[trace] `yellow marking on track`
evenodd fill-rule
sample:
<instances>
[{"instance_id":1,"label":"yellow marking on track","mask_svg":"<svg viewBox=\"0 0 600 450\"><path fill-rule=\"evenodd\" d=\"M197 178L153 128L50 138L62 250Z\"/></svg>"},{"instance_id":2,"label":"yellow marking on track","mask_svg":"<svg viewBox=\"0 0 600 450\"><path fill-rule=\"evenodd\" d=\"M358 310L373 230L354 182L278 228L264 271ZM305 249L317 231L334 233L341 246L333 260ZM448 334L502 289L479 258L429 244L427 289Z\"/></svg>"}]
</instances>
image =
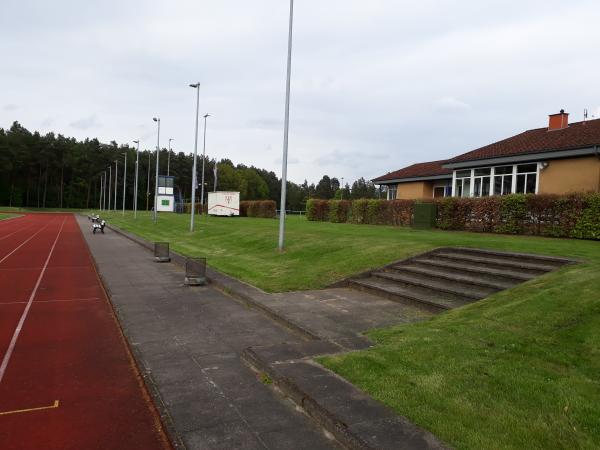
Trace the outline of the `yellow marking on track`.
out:
<instances>
[{"instance_id":1,"label":"yellow marking on track","mask_svg":"<svg viewBox=\"0 0 600 450\"><path fill-rule=\"evenodd\" d=\"M51 409L55 409L59 407L59 400L55 400L53 404L53 405L41 407L31 408L18 410L10 411L0 412L0 416L5 415L23 413L35 411Z\"/></svg>"}]
</instances>

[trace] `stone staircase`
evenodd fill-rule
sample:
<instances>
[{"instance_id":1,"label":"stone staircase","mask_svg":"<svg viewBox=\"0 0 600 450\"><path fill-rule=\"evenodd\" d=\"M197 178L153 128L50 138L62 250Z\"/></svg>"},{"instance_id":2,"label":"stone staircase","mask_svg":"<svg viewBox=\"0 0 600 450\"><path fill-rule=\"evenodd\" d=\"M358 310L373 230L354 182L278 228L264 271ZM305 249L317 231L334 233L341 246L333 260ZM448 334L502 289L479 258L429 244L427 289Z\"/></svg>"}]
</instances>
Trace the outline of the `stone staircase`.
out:
<instances>
[{"instance_id":1,"label":"stone staircase","mask_svg":"<svg viewBox=\"0 0 600 450\"><path fill-rule=\"evenodd\" d=\"M536 255L457 247L458 248L441 248L385 267L361 276L347 280L348 286L400 302L415 305L433 312L438 312L462 306L484 298L497 292L511 287L557 269L574 261L569 259Z\"/></svg>"}]
</instances>

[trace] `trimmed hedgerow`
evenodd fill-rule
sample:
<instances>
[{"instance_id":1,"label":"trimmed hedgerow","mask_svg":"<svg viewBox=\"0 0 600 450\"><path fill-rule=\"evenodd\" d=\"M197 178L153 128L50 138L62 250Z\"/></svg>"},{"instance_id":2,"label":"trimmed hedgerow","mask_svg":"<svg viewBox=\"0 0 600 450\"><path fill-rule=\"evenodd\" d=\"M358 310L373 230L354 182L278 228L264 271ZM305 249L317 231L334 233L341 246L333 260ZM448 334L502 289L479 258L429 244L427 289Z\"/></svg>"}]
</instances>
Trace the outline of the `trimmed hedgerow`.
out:
<instances>
[{"instance_id":1,"label":"trimmed hedgerow","mask_svg":"<svg viewBox=\"0 0 600 450\"><path fill-rule=\"evenodd\" d=\"M583 239L600 239L600 193L591 194L585 198L585 205L580 216L574 226L571 232L572 237Z\"/></svg>"},{"instance_id":2,"label":"trimmed hedgerow","mask_svg":"<svg viewBox=\"0 0 600 450\"><path fill-rule=\"evenodd\" d=\"M576 193L563 196L545 194L535 195L519 194L478 198L463 198L449 197L435 200L437 207L437 227L446 230L462 230L480 232L514 234L525 234L556 237L571 237L583 239L600 239L600 193ZM350 201L310 199L307 203L307 219L316 221L349 222L360 224L377 224L407 226L412 223L414 204L413 200L384 200L362 199Z\"/></svg>"},{"instance_id":3,"label":"trimmed hedgerow","mask_svg":"<svg viewBox=\"0 0 600 450\"><path fill-rule=\"evenodd\" d=\"M332 200L329 202L329 206L328 221L335 223L344 223L349 221L351 209L352 202L348 200Z\"/></svg>"},{"instance_id":4,"label":"trimmed hedgerow","mask_svg":"<svg viewBox=\"0 0 600 450\"><path fill-rule=\"evenodd\" d=\"M240 216L245 217L270 218L276 218L276 202L272 200L260 200L256 201L240 201Z\"/></svg>"},{"instance_id":5,"label":"trimmed hedgerow","mask_svg":"<svg viewBox=\"0 0 600 450\"><path fill-rule=\"evenodd\" d=\"M600 194L591 194L577 193L563 196L545 194L529 195L519 194L480 198L446 198L438 201L437 224L439 228L451 230L462 230L514 234L525 234L558 237L573 237L587 239L600 239Z\"/></svg>"},{"instance_id":6,"label":"trimmed hedgerow","mask_svg":"<svg viewBox=\"0 0 600 450\"><path fill-rule=\"evenodd\" d=\"M328 200L312 199L308 199L306 207L306 211L307 219L313 221L329 221L329 213L330 205Z\"/></svg>"}]
</instances>

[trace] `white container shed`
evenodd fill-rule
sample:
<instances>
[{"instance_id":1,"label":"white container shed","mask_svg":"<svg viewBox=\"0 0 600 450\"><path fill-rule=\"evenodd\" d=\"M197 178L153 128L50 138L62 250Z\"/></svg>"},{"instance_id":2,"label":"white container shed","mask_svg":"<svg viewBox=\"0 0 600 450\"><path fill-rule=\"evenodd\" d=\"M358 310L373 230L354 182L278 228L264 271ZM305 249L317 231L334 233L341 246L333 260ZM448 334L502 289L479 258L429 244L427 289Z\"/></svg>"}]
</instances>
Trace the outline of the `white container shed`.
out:
<instances>
[{"instance_id":1,"label":"white container shed","mask_svg":"<svg viewBox=\"0 0 600 450\"><path fill-rule=\"evenodd\" d=\"M209 215L220 216L239 216L240 198L240 192L219 191L217 192L208 192L208 209L207 211Z\"/></svg>"}]
</instances>

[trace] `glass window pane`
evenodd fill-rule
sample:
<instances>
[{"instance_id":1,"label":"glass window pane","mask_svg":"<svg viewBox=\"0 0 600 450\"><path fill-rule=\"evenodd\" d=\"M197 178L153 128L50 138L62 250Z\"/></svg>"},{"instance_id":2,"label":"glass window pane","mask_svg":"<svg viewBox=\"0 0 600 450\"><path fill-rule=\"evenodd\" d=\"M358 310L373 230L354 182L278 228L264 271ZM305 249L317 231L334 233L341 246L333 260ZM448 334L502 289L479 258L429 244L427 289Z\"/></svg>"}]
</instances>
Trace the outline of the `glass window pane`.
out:
<instances>
[{"instance_id":1,"label":"glass window pane","mask_svg":"<svg viewBox=\"0 0 600 450\"><path fill-rule=\"evenodd\" d=\"M462 180L456 180L456 184L455 189L456 196L461 197L462 195Z\"/></svg>"},{"instance_id":2,"label":"glass window pane","mask_svg":"<svg viewBox=\"0 0 600 450\"><path fill-rule=\"evenodd\" d=\"M508 175L503 177L503 186L502 195L507 195L511 194L512 190L512 175Z\"/></svg>"},{"instance_id":3,"label":"glass window pane","mask_svg":"<svg viewBox=\"0 0 600 450\"><path fill-rule=\"evenodd\" d=\"M490 177L483 177L482 180L482 188L481 195L484 196L489 196L490 194Z\"/></svg>"},{"instance_id":4,"label":"glass window pane","mask_svg":"<svg viewBox=\"0 0 600 450\"><path fill-rule=\"evenodd\" d=\"M474 196L477 197L481 196L481 178L475 178L474 181Z\"/></svg>"},{"instance_id":5,"label":"glass window pane","mask_svg":"<svg viewBox=\"0 0 600 450\"><path fill-rule=\"evenodd\" d=\"M495 173L498 174L512 174L513 170L513 167L511 166L500 166L495 168Z\"/></svg>"},{"instance_id":6,"label":"glass window pane","mask_svg":"<svg viewBox=\"0 0 600 450\"><path fill-rule=\"evenodd\" d=\"M463 185L463 189L462 196L465 197L469 197L471 192L471 182L470 178L466 178L462 180L464 184Z\"/></svg>"},{"instance_id":7,"label":"glass window pane","mask_svg":"<svg viewBox=\"0 0 600 450\"><path fill-rule=\"evenodd\" d=\"M495 176L494 179L494 191L495 195L501 195L502 193L502 177L500 176Z\"/></svg>"},{"instance_id":8,"label":"glass window pane","mask_svg":"<svg viewBox=\"0 0 600 450\"><path fill-rule=\"evenodd\" d=\"M526 193L535 193L536 179L536 174L529 174L527 175L526 186Z\"/></svg>"},{"instance_id":9,"label":"glass window pane","mask_svg":"<svg viewBox=\"0 0 600 450\"><path fill-rule=\"evenodd\" d=\"M477 176L481 176L490 175L491 173L491 168L484 168L482 169L475 169L474 171L474 175Z\"/></svg>"},{"instance_id":10,"label":"glass window pane","mask_svg":"<svg viewBox=\"0 0 600 450\"><path fill-rule=\"evenodd\" d=\"M525 187L526 175L525 175L522 174L517 176L517 182L516 193L524 193L525 191Z\"/></svg>"},{"instance_id":11,"label":"glass window pane","mask_svg":"<svg viewBox=\"0 0 600 450\"><path fill-rule=\"evenodd\" d=\"M533 163L535 164L529 164L521 165L517 166L517 172L519 173L523 173L536 172L537 170L537 164Z\"/></svg>"},{"instance_id":12,"label":"glass window pane","mask_svg":"<svg viewBox=\"0 0 600 450\"><path fill-rule=\"evenodd\" d=\"M456 171L456 178L461 178L470 177L471 175L471 170L459 170L461 171Z\"/></svg>"}]
</instances>

